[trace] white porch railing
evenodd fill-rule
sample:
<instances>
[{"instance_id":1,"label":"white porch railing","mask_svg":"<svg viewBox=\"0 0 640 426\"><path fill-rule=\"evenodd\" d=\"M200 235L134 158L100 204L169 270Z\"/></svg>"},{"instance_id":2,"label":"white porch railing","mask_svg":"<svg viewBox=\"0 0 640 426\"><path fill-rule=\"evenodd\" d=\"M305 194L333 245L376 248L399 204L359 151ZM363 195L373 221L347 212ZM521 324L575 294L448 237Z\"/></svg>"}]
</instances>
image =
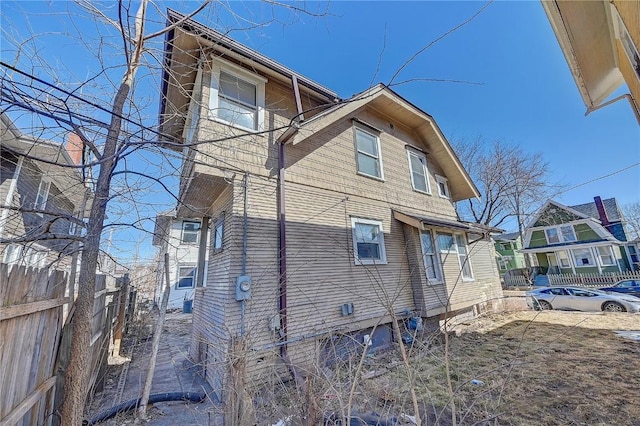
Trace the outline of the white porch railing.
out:
<instances>
[{"instance_id":1,"label":"white porch railing","mask_svg":"<svg viewBox=\"0 0 640 426\"><path fill-rule=\"evenodd\" d=\"M504 279L504 283L505 287L524 287L532 285L528 283L526 277L519 275L512 276L510 275L505 275L503 279Z\"/></svg>"},{"instance_id":2,"label":"white porch railing","mask_svg":"<svg viewBox=\"0 0 640 426\"><path fill-rule=\"evenodd\" d=\"M619 273L597 274L577 274L573 275L567 274L548 274L549 285L571 285L585 287L600 287L609 286L620 280L627 279L633 279L640 280L640 272L623 272Z\"/></svg>"}]
</instances>

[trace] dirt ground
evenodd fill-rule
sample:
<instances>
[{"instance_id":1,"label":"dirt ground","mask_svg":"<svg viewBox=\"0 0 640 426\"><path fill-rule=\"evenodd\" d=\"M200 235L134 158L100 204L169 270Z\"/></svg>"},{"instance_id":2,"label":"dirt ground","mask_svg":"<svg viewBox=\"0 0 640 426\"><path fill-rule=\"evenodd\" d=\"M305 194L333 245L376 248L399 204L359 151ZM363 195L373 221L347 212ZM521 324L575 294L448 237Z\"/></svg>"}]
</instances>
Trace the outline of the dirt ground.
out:
<instances>
[{"instance_id":1,"label":"dirt ground","mask_svg":"<svg viewBox=\"0 0 640 426\"><path fill-rule=\"evenodd\" d=\"M358 357L341 365L319 369L310 380L308 394L301 394L290 381L256 394L254 400L259 425L272 425L283 419L289 419L283 425L304 424L301 416L312 397L321 418L341 419L351 400L352 416L364 419L380 419L380 424L411 425L415 411L409 388L414 388L420 417L430 425L453 425L451 412L456 412L456 425L640 425L640 405L636 402L640 394L640 314L588 313L548 311L521 311L486 316L456 325L448 335L447 342L442 334L426 336L409 348L408 368L403 362L397 346L389 351L367 355L358 371ZM152 407L149 424L164 425L178 424L205 425L220 424L220 417L211 414L223 412L222 405L209 403L205 406L181 404ZM178 314L167 322L163 336L163 342L172 342L173 354L188 348L190 319ZM135 349L124 389L131 391L140 380L137 363L144 362L148 344L140 341ZM174 360L159 382L172 382L172 374L184 375ZM111 401L119 377L113 374L110 378L112 391L104 393ZM131 424L134 417L130 414L108 424ZM331 420L325 424L342 424Z\"/></svg>"}]
</instances>

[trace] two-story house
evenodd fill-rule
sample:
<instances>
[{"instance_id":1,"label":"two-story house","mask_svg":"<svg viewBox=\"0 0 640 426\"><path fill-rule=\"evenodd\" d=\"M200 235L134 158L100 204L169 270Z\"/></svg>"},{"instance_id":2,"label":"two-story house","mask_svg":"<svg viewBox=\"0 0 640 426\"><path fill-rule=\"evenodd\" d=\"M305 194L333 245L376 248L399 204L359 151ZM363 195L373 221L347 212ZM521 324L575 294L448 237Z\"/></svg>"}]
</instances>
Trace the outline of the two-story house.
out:
<instances>
[{"instance_id":1,"label":"two-story house","mask_svg":"<svg viewBox=\"0 0 640 426\"><path fill-rule=\"evenodd\" d=\"M526 267L524 255L520 250L522 249L522 241L518 232L495 235L493 238L494 240L494 245L496 252L496 261L500 274L504 274L508 271L516 269L521 269Z\"/></svg>"},{"instance_id":2,"label":"two-story house","mask_svg":"<svg viewBox=\"0 0 640 426\"><path fill-rule=\"evenodd\" d=\"M202 270L202 277L201 282L206 286L206 260L208 256L208 245L205 245L204 262L202 268L198 268L200 242L204 235L205 242L208 237L208 228L203 235L201 219L177 219L174 211L156 216L153 240L152 244L158 248L158 258L156 287L154 295L155 302L159 305L166 287L165 253L169 254L169 267L170 287L168 309L184 308L184 301L193 301L196 287L198 283L198 269ZM218 232L217 239L221 237L221 224L217 223L215 228Z\"/></svg>"},{"instance_id":3,"label":"two-story house","mask_svg":"<svg viewBox=\"0 0 640 426\"><path fill-rule=\"evenodd\" d=\"M52 265L61 270L70 270L72 254L78 247L78 242L71 237L80 233L83 215L91 202L80 169L76 167L80 161L82 153L75 135L71 135L66 147L60 144L24 135L5 113L0 113L0 261L9 264L19 264L32 267L43 267Z\"/></svg>"},{"instance_id":4,"label":"two-story house","mask_svg":"<svg viewBox=\"0 0 640 426\"><path fill-rule=\"evenodd\" d=\"M624 227L624 219L615 198L603 200L599 197L594 197L594 202L571 206L565 206L551 199L542 207L526 229L523 252L534 255L538 264L552 274L598 273L619 272L633 270L634 259L637 258L637 249L634 244L628 243Z\"/></svg>"},{"instance_id":5,"label":"two-story house","mask_svg":"<svg viewBox=\"0 0 640 426\"><path fill-rule=\"evenodd\" d=\"M206 287L196 288L191 355L205 369L207 378L217 392L222 390L231 337L244 337L247 342L247 372L252 378L279 365L286 359L297 365L306 365L325 353L330 336L347 335L359 343L389 344L392 317L412 312L431 321L463 313L476 313L500 302L502 294L490 233L495 230L458 220L453 202L479 196L477 189L433 118L382 83L348 99L340 99L334 92L218 32L170 11L169 22L178 23L167 35L160 129L167 137L167 144L185 152L177 217L207 217L221 228L210 236Z\"/></svg>"},{"instance_id":6,"label":"two-story house","mask_svg":"<svg viewBox=\"0 0 640 426\"><path fill-rule=\"evenodd\" d=\"M585 104L589 113L618 100L626 98L629 102L638 122L640 121L640 2L623 0L542 0L542 4ZM630 92L614 99L607 99L624 83Z\"/></svg>"}]
</instances>

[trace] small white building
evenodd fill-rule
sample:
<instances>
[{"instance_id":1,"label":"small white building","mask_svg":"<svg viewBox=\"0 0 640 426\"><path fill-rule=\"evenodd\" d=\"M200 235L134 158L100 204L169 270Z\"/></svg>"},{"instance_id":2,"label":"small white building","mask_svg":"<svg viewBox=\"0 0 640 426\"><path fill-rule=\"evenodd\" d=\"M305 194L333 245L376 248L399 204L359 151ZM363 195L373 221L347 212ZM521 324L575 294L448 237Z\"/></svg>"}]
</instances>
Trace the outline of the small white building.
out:
<instances>
[{"instance_id":1,"label":"small white building","mask_svg":"<svg viewBox=\"0 0 640 426\"><path fill-rule=\"evenodd\" d=\"M164 254L169 253L169 277L171 281L170 296L167 309L182 309L186 300L193 300L195 290L198 280L198 263L200 240L203 234L201 221L197 219L184 219L176 218L173 211L156 216L153 245L159 248L156 286L154 300L160 305L166 284ZM206 286L206 276L208 252L208 244L206 244L203 269L203 278L201 282ZM207 228L206 236L208 240L209 233Z\"/></svg>"}]
</instances>

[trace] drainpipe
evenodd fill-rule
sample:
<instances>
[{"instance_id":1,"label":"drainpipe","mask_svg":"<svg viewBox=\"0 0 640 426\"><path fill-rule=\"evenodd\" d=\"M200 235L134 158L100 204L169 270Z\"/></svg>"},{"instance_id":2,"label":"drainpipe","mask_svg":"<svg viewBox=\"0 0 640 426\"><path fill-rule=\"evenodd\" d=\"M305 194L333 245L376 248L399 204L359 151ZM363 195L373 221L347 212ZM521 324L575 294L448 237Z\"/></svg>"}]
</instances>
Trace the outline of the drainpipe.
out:
<instances>
[{"instance_id":1,"label":"drainpipe","mask_svg":"<svg viewBox=\"0 0 640 426\"><path fill-rule=\"evenodd\" d=\"M282 358L287 359L287 300L287 258L286 235L285 187L285 144L298 132L298 126L293 124L277 139L278 149L278 203L277 207L279 242L278 246L279 268L279 292L278 307L280 319L280 336L282 345L280 347L280 354Z\"/></svg>"},{"instance_id":2,"label":"drainpipe","mask_svg":"<svg viewBox=\"0 0 640 426\"><path fill-rule=\"evenodd\" d=\"M248 203L247 199L248 191L248 172L245 172L243 182L243 235L242 256L241 275L246 277L247 250L248 230ZM246 301L244 298L241 302L241 320L240 337L244 336L245 330L245 317Z\"/></svg>"},{"instance_id":3,"label":"drainpipe","mask_svg":"<svg viewBox=\"0 0 640 426\"><path fill-rule=\"evenodd\" d=\"M627 99L631 107L638 124L640 124L640 112L639 114L640 107L629 93L619 96L606 102L599 105L595 106L588 107L585 116L589 115L590 113L607 106L625 98Z\"/></svg>"}]
</instances>

